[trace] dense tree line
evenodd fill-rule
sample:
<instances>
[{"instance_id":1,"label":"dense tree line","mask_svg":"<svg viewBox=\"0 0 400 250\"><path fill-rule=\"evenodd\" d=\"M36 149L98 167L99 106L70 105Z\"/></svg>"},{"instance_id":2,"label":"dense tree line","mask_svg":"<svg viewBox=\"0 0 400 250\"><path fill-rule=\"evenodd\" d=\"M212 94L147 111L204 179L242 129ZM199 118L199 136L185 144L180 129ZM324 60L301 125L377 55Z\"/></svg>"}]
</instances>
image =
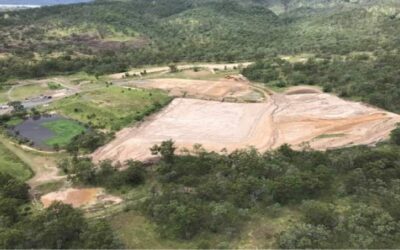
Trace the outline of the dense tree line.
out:
<instances>
[{"instance_id":1,"label":"dense tree line","mask_svg":"<svg viewBox=\"0 0 400 250\"><path fill-rule=\"evenodd\" d=\"M161 160L157 165L155 176L159 183L153 188L153 192L142 206L142 211L159 226L160 233L166 237L189 239L206 232L226 235L228 237L238 237L243 225L253 214L268 210L275 206L282 207L296 205L301 207L302 216L298 222L290 225L280 234L276 236L278 246L282 248L392 248L399 245L400 219L397 208L399 204L400 163L399 150L396 140L399 128L392 133L392 143L372 148L364 146L321 152L307 150L295 151L285 145L274 151L261 154L254 149L239 150L229 154L219 154L206 151L199 146L183 155L175 155L175 146L170 140L152 148L152 153L160 155Z\"/></svg>"}]
</instances>

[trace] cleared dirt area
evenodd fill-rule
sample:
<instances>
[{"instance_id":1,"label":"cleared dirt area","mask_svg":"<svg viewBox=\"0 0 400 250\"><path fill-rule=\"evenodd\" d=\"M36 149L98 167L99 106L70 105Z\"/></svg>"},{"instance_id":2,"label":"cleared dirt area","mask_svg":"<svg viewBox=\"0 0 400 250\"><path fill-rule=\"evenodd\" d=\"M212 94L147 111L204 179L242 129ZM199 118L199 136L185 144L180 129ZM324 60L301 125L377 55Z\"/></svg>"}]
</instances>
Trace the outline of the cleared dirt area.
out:
<instances>
[{"instance_id":1,"label":"cleared dirt area","mask_svg":"<svg viewBox=\"0 0 400 250\"><path fill-rule=\"evenodd\" d=\"M315 149L324 149L347 146L358 144L373 144L385 139L400 120L400 116L395 114L370 107L360 103L343 100L333 95L322 93L307 93L308 91L295 90L301 93L305 92L307 94L297 94L289 90L284 94L273 94L266 103L227 103L201 100L177 98L161 112L153 116L147 121L136 127L124 129L117 134L115 140L96 151L92 156L95 161L109 159L122 162L129 159L146 160L152 158L149 149L153 145L169 139L174 140L179 148L187 148L191 149L194 144L201 144L205 149L217 151L225 149L229 152L241 148L252 146L262 151L277 147L285 143L290 144L296 148L303 147L305 142Z\"/></svg>"},{"instance_id":2,"label":"cleared dirt area","mask_svg":"<svg viewBox=\"0 0 400 250\"><path fill-rule=\"evenodd\" d=\"M70 188L64 190L50 193L45 195L41 197L41 201L45 207L50 206L53 202L58 201L68 204L72 205L74 207L88 207L96 205L100 203L105 204L116 204L122 202L122 199L117 197L105 194L103 189L99 188L84 188L82 189Z\"/></svg>"},{"instance_id":3,"label":"cleared dirt area","mask_svg":"<svg viewBox=\"0 0 400 250\"><path fill-rule=\"evenodd\" d=\"M125 85L148 89L159 89L167 91L171 96L201 99L206 100L228 101L245 102L259 102L264 100L265 96L260 92L255 90L249 82L242 76L238 75L236 76L228 76L225 78L215 81L202 80L180 79L171 78L138 80L125 83Z\"/></svg>"}]
</instances>

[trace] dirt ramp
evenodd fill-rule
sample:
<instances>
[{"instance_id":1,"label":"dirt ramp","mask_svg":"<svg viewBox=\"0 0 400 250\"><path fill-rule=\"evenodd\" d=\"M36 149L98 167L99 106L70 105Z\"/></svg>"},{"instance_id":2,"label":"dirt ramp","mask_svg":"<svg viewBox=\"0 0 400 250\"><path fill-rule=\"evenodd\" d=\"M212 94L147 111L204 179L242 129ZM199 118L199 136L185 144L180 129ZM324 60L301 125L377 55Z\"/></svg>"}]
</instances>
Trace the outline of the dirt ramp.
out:
<instances>
[{"instance_id":1,"label":"dirt ramp","mask_svg":"<svg viewBox=\"0 0 400 250\"><path fill-rule=\"evenodd\" d=\"M148 79L144 81L132 81L131 84L137 87L151 89L160 89L169 92L171 96L201 99L206 100L224 101L245 102L262 102L266 97L261 93L253 89L249 82L242 75L235 75L215 81L180 79L171 78L159 79Z\"/></svg>"}]
</instances>

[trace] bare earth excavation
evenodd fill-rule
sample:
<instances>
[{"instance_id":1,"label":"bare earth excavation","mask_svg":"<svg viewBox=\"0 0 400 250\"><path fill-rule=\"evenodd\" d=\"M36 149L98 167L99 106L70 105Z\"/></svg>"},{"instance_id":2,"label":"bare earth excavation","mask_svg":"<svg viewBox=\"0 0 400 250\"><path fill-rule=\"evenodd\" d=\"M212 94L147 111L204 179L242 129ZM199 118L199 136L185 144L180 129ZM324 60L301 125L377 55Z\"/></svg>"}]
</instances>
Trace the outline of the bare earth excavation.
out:
<instances>
[{"instance_id":1,"label":"bare earth excavation","mask_svg":"<svg viewBox=\"0 0 400 250\"><path fill-rule=\"evenodd\" d=\"M109 159L115 161L123 162L129 159L140 160L148 160L152 157L149 148L166 140L172 139L180 149L186 148L191 149L194 144L200 144L207 150L220 151L225 149L229 152L234 150L251 146L261 151L276 148L283 144L287 143L296 148L301 148L307 144L315 149L324 149L363 144L374 144L386 138L390 132L400 120L399 115L368 106L361 103L343 100L333 95L320 92L312 88L297 88L290 89L284 94L273 93L264 103L232 103L194 99L177 98L162 111L136 127L124 129L116 134L116 139L96 151L93 155L94 162Z\"/></svg>"}]
</instances>

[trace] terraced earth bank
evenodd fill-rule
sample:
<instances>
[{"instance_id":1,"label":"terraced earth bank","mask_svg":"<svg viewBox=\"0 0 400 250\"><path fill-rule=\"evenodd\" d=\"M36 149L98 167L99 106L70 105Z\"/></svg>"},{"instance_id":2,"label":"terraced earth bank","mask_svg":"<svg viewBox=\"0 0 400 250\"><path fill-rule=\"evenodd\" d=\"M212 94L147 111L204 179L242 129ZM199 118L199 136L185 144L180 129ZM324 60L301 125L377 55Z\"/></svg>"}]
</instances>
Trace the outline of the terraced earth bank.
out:
<instances>
[{"instance_id":1,"label":"terraced earth bank","mask_svg":"<svg viewBox=\"0 0 400 250\"><path fill-rule=\"evenodd\" d=\"M172 139L180 149L185 148L191 149L194 144L200 144L207 150L221 151L225 148L228 152L238 149L252 146L262 151L278 147L287 143L298 149L307 145L320 150L362 144L374 144L387 138L391 131L400 120L400 115L388 112L356 102L341 99L336 96L307 88L296 88L280 94L274 93L263 103L232 103L194 99L177 98L164 109L139 125L134 127L124 129L117 133L116 139L96 151L93 155L94 162L109 159L122 162L129 159L142 160L148 160L152 158L149 148L165 140Z\"/></svg>"},{"instance_id":2,"label":"terraced earth bank","mask_svg":"<svg viewBox=\"0 0 400 250\"><path fill-rule=\"evenodd\" d=\"M216 80L204 80L182 79L171 78L159 79L152 79L128 81L122 84L126 86L132 86L147 89L160 89L168 92L170 96L192 98L206 100L237 102L259 102L264 100L264 96L263 93L254 88L247 79L240 75L235 76L228 76L222 79Z\"/></svg>"}]
</instances>

